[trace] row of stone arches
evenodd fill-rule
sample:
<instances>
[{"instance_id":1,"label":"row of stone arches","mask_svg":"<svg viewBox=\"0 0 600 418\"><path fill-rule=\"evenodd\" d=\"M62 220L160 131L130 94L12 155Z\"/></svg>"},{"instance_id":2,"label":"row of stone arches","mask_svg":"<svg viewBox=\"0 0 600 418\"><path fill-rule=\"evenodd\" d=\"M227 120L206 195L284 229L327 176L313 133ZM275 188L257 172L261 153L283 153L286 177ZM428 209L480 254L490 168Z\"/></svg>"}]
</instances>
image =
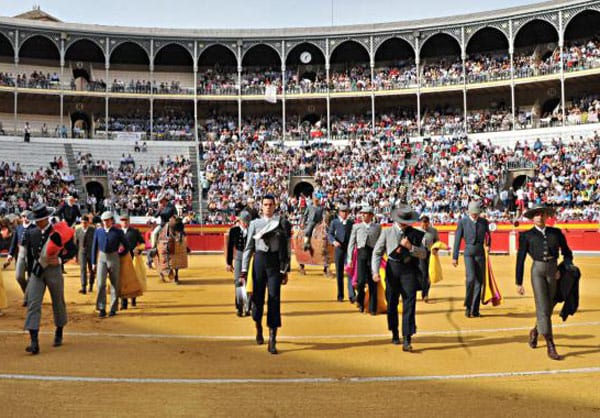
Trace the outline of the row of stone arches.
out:
<instances>
[{"instance_id":1,"label":"row of stone arches","mask_svg":"<svg viewBox=\"0 0 600 418\"><path fill-rule=\"evenodd\" d=\"M373 59L375 63L389 60L414 59L418 54L420 58L440 56L460 56L464 52L467 56L488 51L509 51L511 41L503 31L493 26L486 26L467 36L463 48L459 36L450 32L441 31L422 40L417 51L408 41L399 37L390 37L381 41L373 51ZM180 43L166 43L157 50L153 58L142 45L133 40L128 40L113 46L108 56L109 64L150 65L152 60L152 66L193 67L194 63L190 50ZM199 55L197 65L201 67L206 66L222 65L226 67L278 65L282 63L280 52L267 43L260 43L242 52L239 58L234 44L217 43L204 47ZM514 35L513 48L517 50L543 44L557 44L560 36L555 26L548 21L538 18L525 23ZM586 10L574 15L565 27L564 36L565 41L573 40L596 35L600 26L600 11ZM43 34L36 34L23 41L18 52L19 58L33 58L60 61L60 51L55 42ZM107 55L102 46L94 40L85 38L74 41L65 48L65 60L106 63ZM333 65L346 62L371 62L371 54L365 45L355 40L346 40L330 47L329 62ZM286 65L306 64L317 65L324 65L327 59L323 46L307 41L289 50L284 57ZM0 35L0 57L15 57L13 43L5 35ZM310 53L311 59L308 64L301 61L301 55L306 52Z\"/></svg>"}]
</instances>

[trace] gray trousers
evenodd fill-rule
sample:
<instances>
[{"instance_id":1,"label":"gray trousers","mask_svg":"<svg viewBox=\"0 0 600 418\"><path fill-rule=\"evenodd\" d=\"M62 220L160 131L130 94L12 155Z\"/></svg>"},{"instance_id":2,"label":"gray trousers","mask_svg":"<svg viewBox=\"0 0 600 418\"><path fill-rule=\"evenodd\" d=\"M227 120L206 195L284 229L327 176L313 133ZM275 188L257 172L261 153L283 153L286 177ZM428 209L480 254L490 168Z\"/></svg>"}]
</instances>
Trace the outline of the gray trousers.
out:
<instances>
[{"instance_id":1,"label":"gray trousers","mask_svg":"<svg viewBox=\"0 0 600 418\"><path fill-rule=\"evenodd\" d=\"M20 286L24 294L26 293L27 284L28 282L26 276L26 272L27 262L24 254L22 258L20 255L17 258L15 265L15 276L16 280Z\"/></svg>"},{"instance_id":2,"label":"gray trousers","mask_svg":"<svg viewBox=\"0 0 600 418\"><path fill-rule=\"evenodd\" d=\"M38 330L40 325L41 313L43 298L47 286L50 293L53 309L55 327L64 327L67 323L67 313L64 298L64 283L61 264L57 266L48 266L44 271L40 277L32 275L29 280L26 297L28 302L27 316L25 322L25 330Z\"/></svg>"},{"instance_id":3,"label":"gray trousers","mask_svg":"<svg viewBox=\"0 0 600 418\"><path fill-rule=\"evenodd\" d=\"M557 262L556 260L547 262L533 261L531 271L531 278L536 310L536 326L539 333L543 334L552 335L551 315L555 304L554 300L557 289L557 281L555 277L557 270Z\"/></svg>"},{"instance_id":4,"label":"gray trousers","mask_svg":"<svg viewBox=\"0 0 600 418\"><path fill-rule=\"evenodd\" d=\"M84 253L78 253L78 259L80 266L80 271L81 287L85 290L87 286L88 282L88 271L90 276L89 281L90 287L93 285L94 281L92 274L92 269L91 258Z\"/></svg>"},{"instance_id":5,"label":"gray trousers","mask_svg":"<svg viewBox=\"0 0 600 418\"><path fill-rule=\"evenodd\" d=\"M106 292L106 281L108 275L109 277L111 286L110 287L110 311L116 312L118 304L117 290L119 286L120 263L120 259L117 252L107 254L101 251L98 254L98 258L96 268L97 273L96 277L97 289L97 299L96 306L97 310L106 310L106 301L107 297Z\"/></svg>"}]
</instances>

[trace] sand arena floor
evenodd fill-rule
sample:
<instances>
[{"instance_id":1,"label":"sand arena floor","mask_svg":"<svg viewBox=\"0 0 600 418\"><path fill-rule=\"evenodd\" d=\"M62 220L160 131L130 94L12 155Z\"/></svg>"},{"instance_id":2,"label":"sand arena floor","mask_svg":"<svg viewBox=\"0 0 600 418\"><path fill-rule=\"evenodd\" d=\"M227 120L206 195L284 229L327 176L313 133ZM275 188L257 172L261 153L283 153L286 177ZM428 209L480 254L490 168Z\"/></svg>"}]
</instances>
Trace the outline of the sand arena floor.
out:
<instances>
[{"instance_id":1,"label":"sand arena floor","mask_svg":"<svg viewBox=\"0 0 600 418\"><path fill-rule=\"evenodd\" d=\"M191 268L181 272L182 285L159 283L155 272L149 275L149 291L138 300L138 306L121 312L114 318L98 319L94 310L95 294L79 295L78 265L68 264L65 284L69 318L63 347L52 348L52 315L48 294L43 308L41 352L37 357L24 352L29 337L22 331L25 309L20 306L21 295L12 271L4 272L10 306L0 318L0 401L3 417L46 416L320 416L376 414L380 416L521 416L600 417L600 257L575 257L582 271L580 311L563 324L556 313L554 319L557 350L566 357L560 362L547 359L543 339L535 351L527 347L527 334L535 319L531 287L527 278L525 297L517 296L514 284L514 257L494 256L493 265L505 301L498 307L482 307L483 318L465 318L462 307L464 264L454 270L448 257L443 257L445 280L432 286L430 304L417 302L417 334L413 340L414 353L406 353L390 342L385 315L372 316L358 313L354 305L336 302L335 279L325 278L318 267L309 267L307 276L299 276L296 268L282 292L282 327L278 343L279 355L273 356L254 342L254 327L250 318L239 318L234 314L232 274L225 272L223 256L191 256Z\"/></svg>"}]
</instances>

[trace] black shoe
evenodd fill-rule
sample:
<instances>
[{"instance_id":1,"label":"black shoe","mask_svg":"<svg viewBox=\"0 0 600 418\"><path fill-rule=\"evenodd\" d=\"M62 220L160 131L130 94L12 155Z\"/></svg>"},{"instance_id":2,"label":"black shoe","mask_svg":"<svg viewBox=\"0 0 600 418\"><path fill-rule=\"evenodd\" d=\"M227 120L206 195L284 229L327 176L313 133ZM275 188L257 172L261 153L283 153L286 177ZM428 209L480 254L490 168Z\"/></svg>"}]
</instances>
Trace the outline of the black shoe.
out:
<instances>
[{"instance_id":1,"label":"black shoe","mask_svg":"<svg viewBox=\"0 0 600 418\"><path fill-rule=\"evenodd\" d=\"M58 327L55 332L54 342L53 345L54 347L58 347L62 346L63 336L63 331L62 327Z\"/></svg>"},{"instance_id":2,"label":"black shoe","mask_svg":"<svg viewBox=\"0 0 600 418\"><path fill-rule=\"evenodd\" d=\"M404 337L403 346L402 350L406 352L411 352L412 350L411 340L410 337Z\"/></svg>"},{"instance_id":3,"label":"black shoe","mask_svg":"<svg viewBox=\"0 0 600 418\"><path fill-rule=\"evenodd\" d=\"M90 284L89 289L88 287L88 292L92 293L93 291L93 285Z\"/></svg>"},{"instance_id":4,"label":"black shoe","mask_svg":"<svg viewBox=\"0 0 600 418\"><path fill-rule=\"evenodd\" d=\"M22 305L20 306L24 307L27 307L28 304L27 301L23 301Z\"/></svg>"},{"instance_id":5,"label":"black shoe","mask_svg":"<svg viewBox=\"0 0 600 418\"><path fill-rule=\"evenodd\" d=\"M469 310L466 310L465 313L465 317L470 318L472 317L472 315Z\"/></svg>"},{"instance_id":6,"label":"black shoe","mask_svg":"<svg viewBox=\"0 0 600 418\"><path fill-rule=\"evenodd\" d=\"M256 329L256 342L259 346L260 345L264 344L263 329L261 324L260 326L257 322Z\"/></svg>"},{"instance_id":7,"label":"black shoe","mask_svg":"<svg viewBox=\"0 0 600 418\"><path fill-rule=\"evenodd\" d=\"M349 300L350 303L353 304L355 303L355 299L354 297L350 297Z\"/></svg>"},{"instance_id":8,"label":"black shoe","mask_svg":"<svg viewBox=\"0 0 600 418\"><path fill-rule=\"evenodd\" d=\"M39 354L40 350L39 344L38 341L32 341L29 346L26 347L25 351L32 354L32 355L36 355Z\"/></svg>"},{"instance_id":9,"label":"black shoe","mask_svg":"<svg viewBox=\"0 0 600 418\"><path fill-rule=\"evenodd\" d=\"M362 305L360 305L358 306L359 312L363 313L364 311L364 306Z\"/></svg>"},{"instance_id":10,"label":"black shoe","mask_svg":"<svg viewBox=\"0 0 600 418\"><path fill-rule=\"evenodd\" d=\"M132 307L136 307L137 305L137 303L136 298L132 298L132 299L131 303Z\"/></svg>"},{"instance_id":11,"label":"black shoe","mask_svg":"<svg viewBox=\"0 0 600 418\"><path fill-rule=\"evenodd\" d=\"M392 344L396 345L400 345L400 339L398 330L393 330L392 333Z\"/></svg>"},{"instance_id":12,"label":"black shoe","mask_svg":"<svg viewBox=\"0 0 600 418\"><path fill-rule=\"evenodd\" d=\"M116 316L117 312L112 310L110 311L108 316L111 317L112 317Z\"/></svg>"},{"instance_id":13,"label":"black shoe","mask_svg":"<svg viewBox=\"0 0 600 418\"><path fill-rule=\"evenodd\" d=\"M79 293L85 295L87 293L85 288L83 288L79 290Z\"/></svg>"},{"instance_id":14,"label":"black shoe","mask_svg":"<svg viewBox=\"0 0 600 418\"><path fill-rule=\"evenodd\" d=\"M478 312L473 313L471 316L474 317L479 317L483 316Z\"/></svg>"},{"instance_id":15,"label":"black shoe","mask_svg":"<svg viewBox=\"0 0 600 418\"><path fill-rule=\"evenodd\" d=\"M340 296L338 296L337 299L338 302L343 302L344 300L344 298Z\"/></svg>"},{"instance_id":16,"label":"black shoe","mask_svg":"<svg viewBox=\"0 0 600 418\"><path fill-rule=\"evenodd\" d=\"M276 341L277 329L275 328L270 328L269 336L268 351L272 354L278 354L278 352L276 348Z\"/></svg>"},{"instance_id":17,"label":"black shoe","mask_svg":"<svg viewBox=\"0 0 600 418\"><path fill-rule=\"evenodd\" d=\"M103 309L99 311L98 317L101 318L105 318L107 315L106 310Z\"/></svg>"},{"instance_id":18,"label":"black shoe","mask_svg":"<svg viewBox=\"0 0 600 418\"><path fill-rule=\"evenodd\" d=\"M236 314L237 314L238 317L242 317L244 316L242 310L237 310Z\"/></svg>"}]
</instances>

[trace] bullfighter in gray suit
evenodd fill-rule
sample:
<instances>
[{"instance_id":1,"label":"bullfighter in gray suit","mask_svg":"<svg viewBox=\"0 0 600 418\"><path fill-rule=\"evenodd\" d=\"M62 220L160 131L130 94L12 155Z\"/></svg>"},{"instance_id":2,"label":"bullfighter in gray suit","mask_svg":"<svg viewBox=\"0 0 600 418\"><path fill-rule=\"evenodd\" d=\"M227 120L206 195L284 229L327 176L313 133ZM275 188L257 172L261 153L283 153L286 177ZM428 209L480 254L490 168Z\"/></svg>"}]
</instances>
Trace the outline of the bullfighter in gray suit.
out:
<instances>
[{"instance_id":1,"label":"bullfighter in gray suit","mask_svg":"<svg viewBox=\"0 0 600 418\"><path fill-rule=\"evenodd\" d=\"M47 208L44 204L33 207L30 219L37 224L37 228L29 229L23 238L23 245L27 251L28 261L32 267L32 273L27 288L27 299L28 305L25 328L30 333L31 343L25 350L34 355L40 352L38 337L43 297L47 286L50 292L56 328L54 342L55 347L61 346L63 338L63 328L67 322L67 315L64 297L64 283L59 252L63 245L61 237L47 219L54 213L54 208Z\"/></svg>"},{"instance_id":2,"label":"bullfighter in gray suit","mask_svg":"<svg viewBox=\"0 0 600 418\"><path fill-rule=\"evenodd\" d=\"M464 239L465 243L464 256L466 271L466 292L464 304L466 317L480 317L480 310L481 290L484 278L485 270L485 255L484 246L490 246L491 240L488 221L480 216L482 209L479 202L473 200L468 207L468 215L462 217L459 222L457 227L453 250L453 266L457 268L461 240Z\"/></svg>"},{"instance_id":3,"label":"bullfighter in gray suit","mask_svg":"<svg viewBox=\"0 0 600 418\"><path fill-rule=\"evenodd\" d=\"M373 315L377 315L377 283L373 279L371 272L371 261L374 247L381 233L381 225L373 222L374 214L372 207L368 206L363 206L360 211L362 218L362 222L354 224L352 228L348 246L347 257L347 265L351 265L354 249L357 248L357 257L356 261L357 277L357 294L356 299L360 312L364 311L366 302L365 299L365 285L368 285L370 295L369 300L368 311Z\"/></svg>"}]
</instances>

